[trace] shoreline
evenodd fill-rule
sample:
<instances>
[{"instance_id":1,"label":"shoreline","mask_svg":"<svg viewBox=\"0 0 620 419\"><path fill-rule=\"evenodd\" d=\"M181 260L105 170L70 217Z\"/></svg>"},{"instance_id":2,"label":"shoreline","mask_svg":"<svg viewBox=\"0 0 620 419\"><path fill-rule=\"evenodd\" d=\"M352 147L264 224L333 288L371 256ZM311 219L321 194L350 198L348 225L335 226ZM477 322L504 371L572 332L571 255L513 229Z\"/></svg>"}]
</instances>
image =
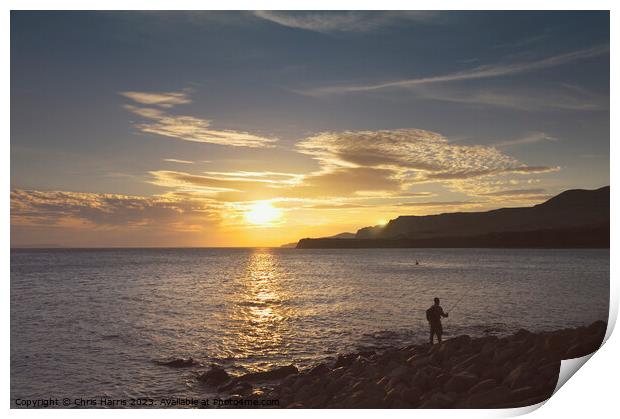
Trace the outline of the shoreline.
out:
<instances>
[{"instance_id":1,"label":"shoreline","mask_svg":"<svg viewBox=\"0 0 620 419\"><path fill-rule=\"evenodd\" d=\"M338 355L336 361L319 363L301 371L294 365L282 366L268 371L251 373L235 377L228 374L223 368L213 365L210 369L199 373L196 378L211 393L233 400L279 400L279 408L507 408L528 406L544 401L552 395L558 379L561 360L584 356L597 350L602 343L607 327L607 322L597 321L588 326L535 333L522 329L512 335L476 337L463 335L444 340L440 345L416 344L398 348L394 347L379 352L365 351Z\"/></svg>"}]
</instances>

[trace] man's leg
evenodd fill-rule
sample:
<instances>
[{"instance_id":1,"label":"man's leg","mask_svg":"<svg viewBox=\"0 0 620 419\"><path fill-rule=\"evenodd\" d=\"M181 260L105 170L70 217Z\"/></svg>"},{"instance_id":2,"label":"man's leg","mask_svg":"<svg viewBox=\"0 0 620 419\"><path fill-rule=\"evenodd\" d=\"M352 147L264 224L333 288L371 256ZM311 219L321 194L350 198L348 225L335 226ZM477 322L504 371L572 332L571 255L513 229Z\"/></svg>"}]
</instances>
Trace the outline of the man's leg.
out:
<instances>
[{"instance_id":1,"label":"man's leg","mask_svg":"<svg viewBox=\"0 0 620 419\"><path fill-rule=\"evenodd\" d=\"M435 333L435 332L432 326L430 328L430 345L433 345L433 337Z\"/></svg>"},{"instance_id":2,"label":"man's leg","mask_svg":"<svg viewBox=\"0 0 620 419\"><path fill-rule=\"evenodd\" d=\"M437 337L438 339L438 343L441 343L442 341L442 337L443 331L441 326L439 326L436 330Z\"/></svg>"}]
</instances>

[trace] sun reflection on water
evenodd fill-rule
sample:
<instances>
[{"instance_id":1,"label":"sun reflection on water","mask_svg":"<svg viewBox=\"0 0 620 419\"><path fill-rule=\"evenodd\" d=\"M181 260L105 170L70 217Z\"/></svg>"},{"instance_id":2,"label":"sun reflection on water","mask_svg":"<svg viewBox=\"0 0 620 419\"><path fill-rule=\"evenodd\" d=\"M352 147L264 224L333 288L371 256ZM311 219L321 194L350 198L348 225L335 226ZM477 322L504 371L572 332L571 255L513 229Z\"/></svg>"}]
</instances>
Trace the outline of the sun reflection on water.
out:
<instances>
[{"instance_id":1,"label":"sun reflection on water","mask_svg":"<svg viewBox=\"0 0 620 419\"><path fill-rule=\"evenodd\" d=\"M280 265L278 258L271 249L255 249L248 257L245 271L235 279L231 304L231 321L234 326L230 343L235 348L228 348L232 357L236 359L259 358L263 360L264 366L271 366L282 353L286 344L283 336L287 336L293 311L289 303L291 296L290 290L286 285L286 274Z\"/></svg>"}]
</instances>

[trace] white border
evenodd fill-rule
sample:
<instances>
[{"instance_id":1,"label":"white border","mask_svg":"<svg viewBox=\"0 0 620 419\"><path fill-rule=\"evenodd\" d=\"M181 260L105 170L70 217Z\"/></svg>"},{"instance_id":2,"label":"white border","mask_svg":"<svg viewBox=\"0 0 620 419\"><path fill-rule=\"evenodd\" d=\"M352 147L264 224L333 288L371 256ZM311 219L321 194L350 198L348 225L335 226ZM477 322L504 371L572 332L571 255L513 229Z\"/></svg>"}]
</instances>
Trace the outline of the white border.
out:
<instances>
[{"instance_id":1,"label":"white border","mask_svg":"<svg viewBox=\"0 0 620 419\"><path fill-rule=\"evenodd\" d=\"M611 74L617 74L619 67L617 49L619 19L617 14L618 2L593 0L587 1L555 1L529 0L515 1L447 0L438 4L434 2L389 1L373 2L366 0L322 0L289 2L272 0L268 1L230 0L223 2L188 0L116 0L83 2L62 0L52 3L41 0L4 1L5 11L2 17L2 40L0 47L4 63L1 68L3 79L2 117L5 136L2 156L4 172L2 182L6 196L1 205L4 222L1 226L5 241L1 264L6 277L4 284L5 318L1 325L4 338L9 337L10 299L9 285L10 259L9 245L10 229L9 207L10 171L10 64L10 10L46 10L50 9L69 10L127 10L140 9L163 10L236 10L302 10L309 9L340 10L405 9L426 10L484 10L488 9L521 10L573 9L582 10L611 10ZM541 408L530 414L532 418L578 417L595 416L606 417L616 410L615 400L617 396L616 383L619 348L617 336L611 336L604 346L588 361L588 366L577 373L578 378L571 380ZM221 411L139 410L113 411L114 415L136 417L180 415L186 417L202 415L236 417L242 416L263 417L290 415L309 418L318 415L333 416L352 413L359 417L373 417L387 413L391 416L404 417L466 417L470 418L514 416L533 409L508 410L442 410L392 410L388 412L373 410L340 411L310 410L233 410ZM85 411L49 410L36 411L11 409L9 414L21 417L81 417ZM4 397L2 401L4 409L9 409L10 379L10 359L9 342L6 338L2 348ZM619 132L613 121L617 120L618 111L615 105L619 90L616 81L612 76L611 83L611 139ZM609 325L614 326L618 311L618 293L617 280L611 280L610 314ZM612 220L611 279L615 278L618 270L614 261L618 254L613 244L618 234L618 224ZM617 195L612 187L611 200L612 215L618 207ZM610 180L615 185L620 169L612 164ZM89 410L87 415L97 417L109 415L109 411ZM611 140L611 159L617 158L617 148Z\"/></svg>"}]
</instances>

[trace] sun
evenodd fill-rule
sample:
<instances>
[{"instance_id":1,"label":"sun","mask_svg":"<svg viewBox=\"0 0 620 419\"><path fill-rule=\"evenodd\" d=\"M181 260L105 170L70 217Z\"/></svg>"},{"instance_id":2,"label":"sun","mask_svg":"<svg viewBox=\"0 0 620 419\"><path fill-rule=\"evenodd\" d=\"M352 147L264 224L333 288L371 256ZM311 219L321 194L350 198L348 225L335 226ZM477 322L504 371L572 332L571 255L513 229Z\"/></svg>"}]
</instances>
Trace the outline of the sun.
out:
<instances>
[{"instance_id":1,"label":"sun","mask_svg":"<svg viewBox=\"0 0 620 419\"><path fill-rule=\"evenodd\" d=\"M250 206L245 215L245 219L249 222L253 224L260 225L268 225L279 218L280 218L281 214L282 213L280 209L276 208L269 202L257 202Z\"/></svg>"}]
</instances>

